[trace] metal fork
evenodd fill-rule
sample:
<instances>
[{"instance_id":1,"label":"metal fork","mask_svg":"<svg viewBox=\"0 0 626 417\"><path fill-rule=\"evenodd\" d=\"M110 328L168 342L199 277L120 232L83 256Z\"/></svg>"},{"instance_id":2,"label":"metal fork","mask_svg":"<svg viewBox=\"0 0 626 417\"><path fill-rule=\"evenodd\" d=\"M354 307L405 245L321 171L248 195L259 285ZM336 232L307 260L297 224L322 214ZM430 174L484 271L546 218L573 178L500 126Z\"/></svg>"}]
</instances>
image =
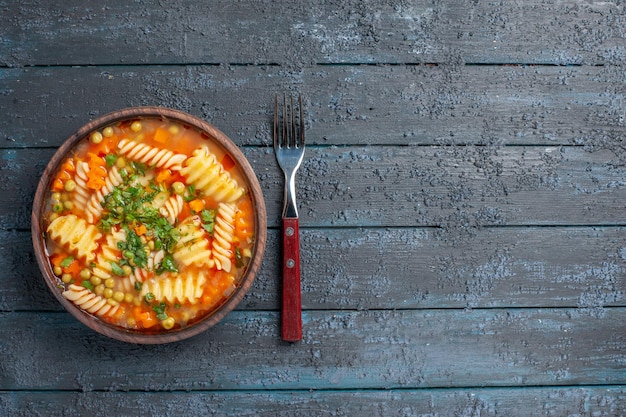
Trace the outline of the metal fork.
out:
<instances>
[{"instance_id":1,"label":"metal fork","mask_svg":"<svg viewBox=\"0 0 626 417\"><path fill-rule=\"evenodd\" d=\"M281 323L281 338L286 341L298 341L302 339L301 295L300 280L300 266L299 225L295 191L295 175L303 159L305 148L303 111L301 95L298 95L298 116L297 118L292 95L287 101L287 96L283 95L281 104L277 94L274 103L274 127L273 136L276 159L284 174L285 179L284 202L282 215L283 247L282 263L283 273Z\"/></svg>"}]
</instances>

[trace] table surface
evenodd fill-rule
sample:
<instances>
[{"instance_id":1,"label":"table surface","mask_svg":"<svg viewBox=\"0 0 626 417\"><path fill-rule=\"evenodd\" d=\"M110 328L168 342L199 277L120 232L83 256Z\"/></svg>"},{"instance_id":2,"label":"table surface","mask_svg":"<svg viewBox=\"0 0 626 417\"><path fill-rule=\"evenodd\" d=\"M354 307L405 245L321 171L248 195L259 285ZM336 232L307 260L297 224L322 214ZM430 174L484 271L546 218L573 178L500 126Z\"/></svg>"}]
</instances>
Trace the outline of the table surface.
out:
<instances>
[{"instance_id":1,"label":"table surface","mask_svg":"<svg viewBox=\"0 0 626 417\"><path fill-rule=\"evenodd\" d=\"M54 415L481 416L613 416L626 414L626 140L626 4L621 1L564 1L485 2L465 0L397 1L277 1L261 0L170 1L46 2L7 0L0 2L0 235L0 414L10 416ZM268 244L260 275L239 307L211 330L185 341L157 346L135 345L112 340L93 332L61 309L45 285L34 260L30 231L31 204L39 175L59 145L84 123L111 111L135 105L163 106L187 111L217 126L239 145L258 174L268 210ZM273 156L271 130L275 92L300 92L305 96L307 150L297 181L301 236L304 340L296 344L281 342L279 335L280 300L279 233L283 178Z\"/></svg>"}]
</instances>

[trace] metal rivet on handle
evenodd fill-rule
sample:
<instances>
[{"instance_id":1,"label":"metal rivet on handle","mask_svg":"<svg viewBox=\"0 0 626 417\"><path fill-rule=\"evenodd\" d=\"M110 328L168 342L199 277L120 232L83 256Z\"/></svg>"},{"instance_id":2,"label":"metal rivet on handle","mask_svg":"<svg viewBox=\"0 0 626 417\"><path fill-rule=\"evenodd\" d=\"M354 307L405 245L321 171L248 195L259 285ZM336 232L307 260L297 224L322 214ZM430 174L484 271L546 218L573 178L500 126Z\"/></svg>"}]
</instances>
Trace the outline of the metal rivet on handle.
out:
<instances>
[{"instance_id":1,"label":"metal rivet on handle","mask_svg":"<svg viewBox=\"0 0 626 417\"><path fill-rule=\"evenodd\" d=\"M287 227L285 230L286 237L287 236L293 236L294 234L294 228L292 227Z\"/></svg>"},{"instance_id":2,"label":"metal rivet on handle","mask_svg":"<svg viewBox=\"0 0 626 417\"><path fill-rule=\"evenodd\" d=\"M289 268L293 268L295 265L295 261L292 259L288 259L286 262L286 266Z\"/></svg>"}]
</instances>

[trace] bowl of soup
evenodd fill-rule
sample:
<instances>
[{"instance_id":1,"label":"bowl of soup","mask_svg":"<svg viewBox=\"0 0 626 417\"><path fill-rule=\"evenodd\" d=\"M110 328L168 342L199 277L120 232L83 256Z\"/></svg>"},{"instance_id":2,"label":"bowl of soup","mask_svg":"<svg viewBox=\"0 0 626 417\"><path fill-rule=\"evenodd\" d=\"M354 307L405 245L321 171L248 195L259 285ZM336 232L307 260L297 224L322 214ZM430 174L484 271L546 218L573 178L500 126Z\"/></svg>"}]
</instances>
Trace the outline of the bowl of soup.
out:
<instances>
[{"instance_id":1,"label":"bowl of soup","mask_svg":"<svg viewBox=\"0 0 626 417\"><path fill-rule=\"evenodd\" d=\"M263 196L256 175L243 153L225 134L209 123L184 112L160 107L136 107L110 113L86 124L64 142L50 160L40 180L34 199L32 214L32 237L36 259L49 289L67 311L88 327L109 337L131 343L153 344L179 341L206 331L236 307L250 288L260 268L266 241L266 211Z\"/></svg>"}]
</instances>

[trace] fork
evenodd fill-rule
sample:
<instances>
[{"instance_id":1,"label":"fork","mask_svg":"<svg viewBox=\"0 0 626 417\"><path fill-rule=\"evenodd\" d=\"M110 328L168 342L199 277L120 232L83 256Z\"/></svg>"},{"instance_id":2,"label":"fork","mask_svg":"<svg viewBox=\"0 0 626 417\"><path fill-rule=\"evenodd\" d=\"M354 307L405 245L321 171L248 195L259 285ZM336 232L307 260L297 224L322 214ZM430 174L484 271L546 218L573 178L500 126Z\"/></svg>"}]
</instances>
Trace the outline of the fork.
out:
<instances>
[{"instance_id":1,"label":"fork","mask_svg":"<svg viewBox=\"0 0 626 417\"><path fill-rule=\"evenodd\" d=\"M299 225L295 191L295 175L303 159L305 148L302 97L298 94L298 117L296 117L293 97L290 94L289 103L285 94L282 98L282 108L279 102L278 94L274 101L274 128L273 135L275 155L285 177L284 201L282 216L282 234L283 247L282 262L283 274L282 297L281 326L281 336L283 340L294 342L302 339L301 297L300 279Z\"/></svg>"}]
</instances>

